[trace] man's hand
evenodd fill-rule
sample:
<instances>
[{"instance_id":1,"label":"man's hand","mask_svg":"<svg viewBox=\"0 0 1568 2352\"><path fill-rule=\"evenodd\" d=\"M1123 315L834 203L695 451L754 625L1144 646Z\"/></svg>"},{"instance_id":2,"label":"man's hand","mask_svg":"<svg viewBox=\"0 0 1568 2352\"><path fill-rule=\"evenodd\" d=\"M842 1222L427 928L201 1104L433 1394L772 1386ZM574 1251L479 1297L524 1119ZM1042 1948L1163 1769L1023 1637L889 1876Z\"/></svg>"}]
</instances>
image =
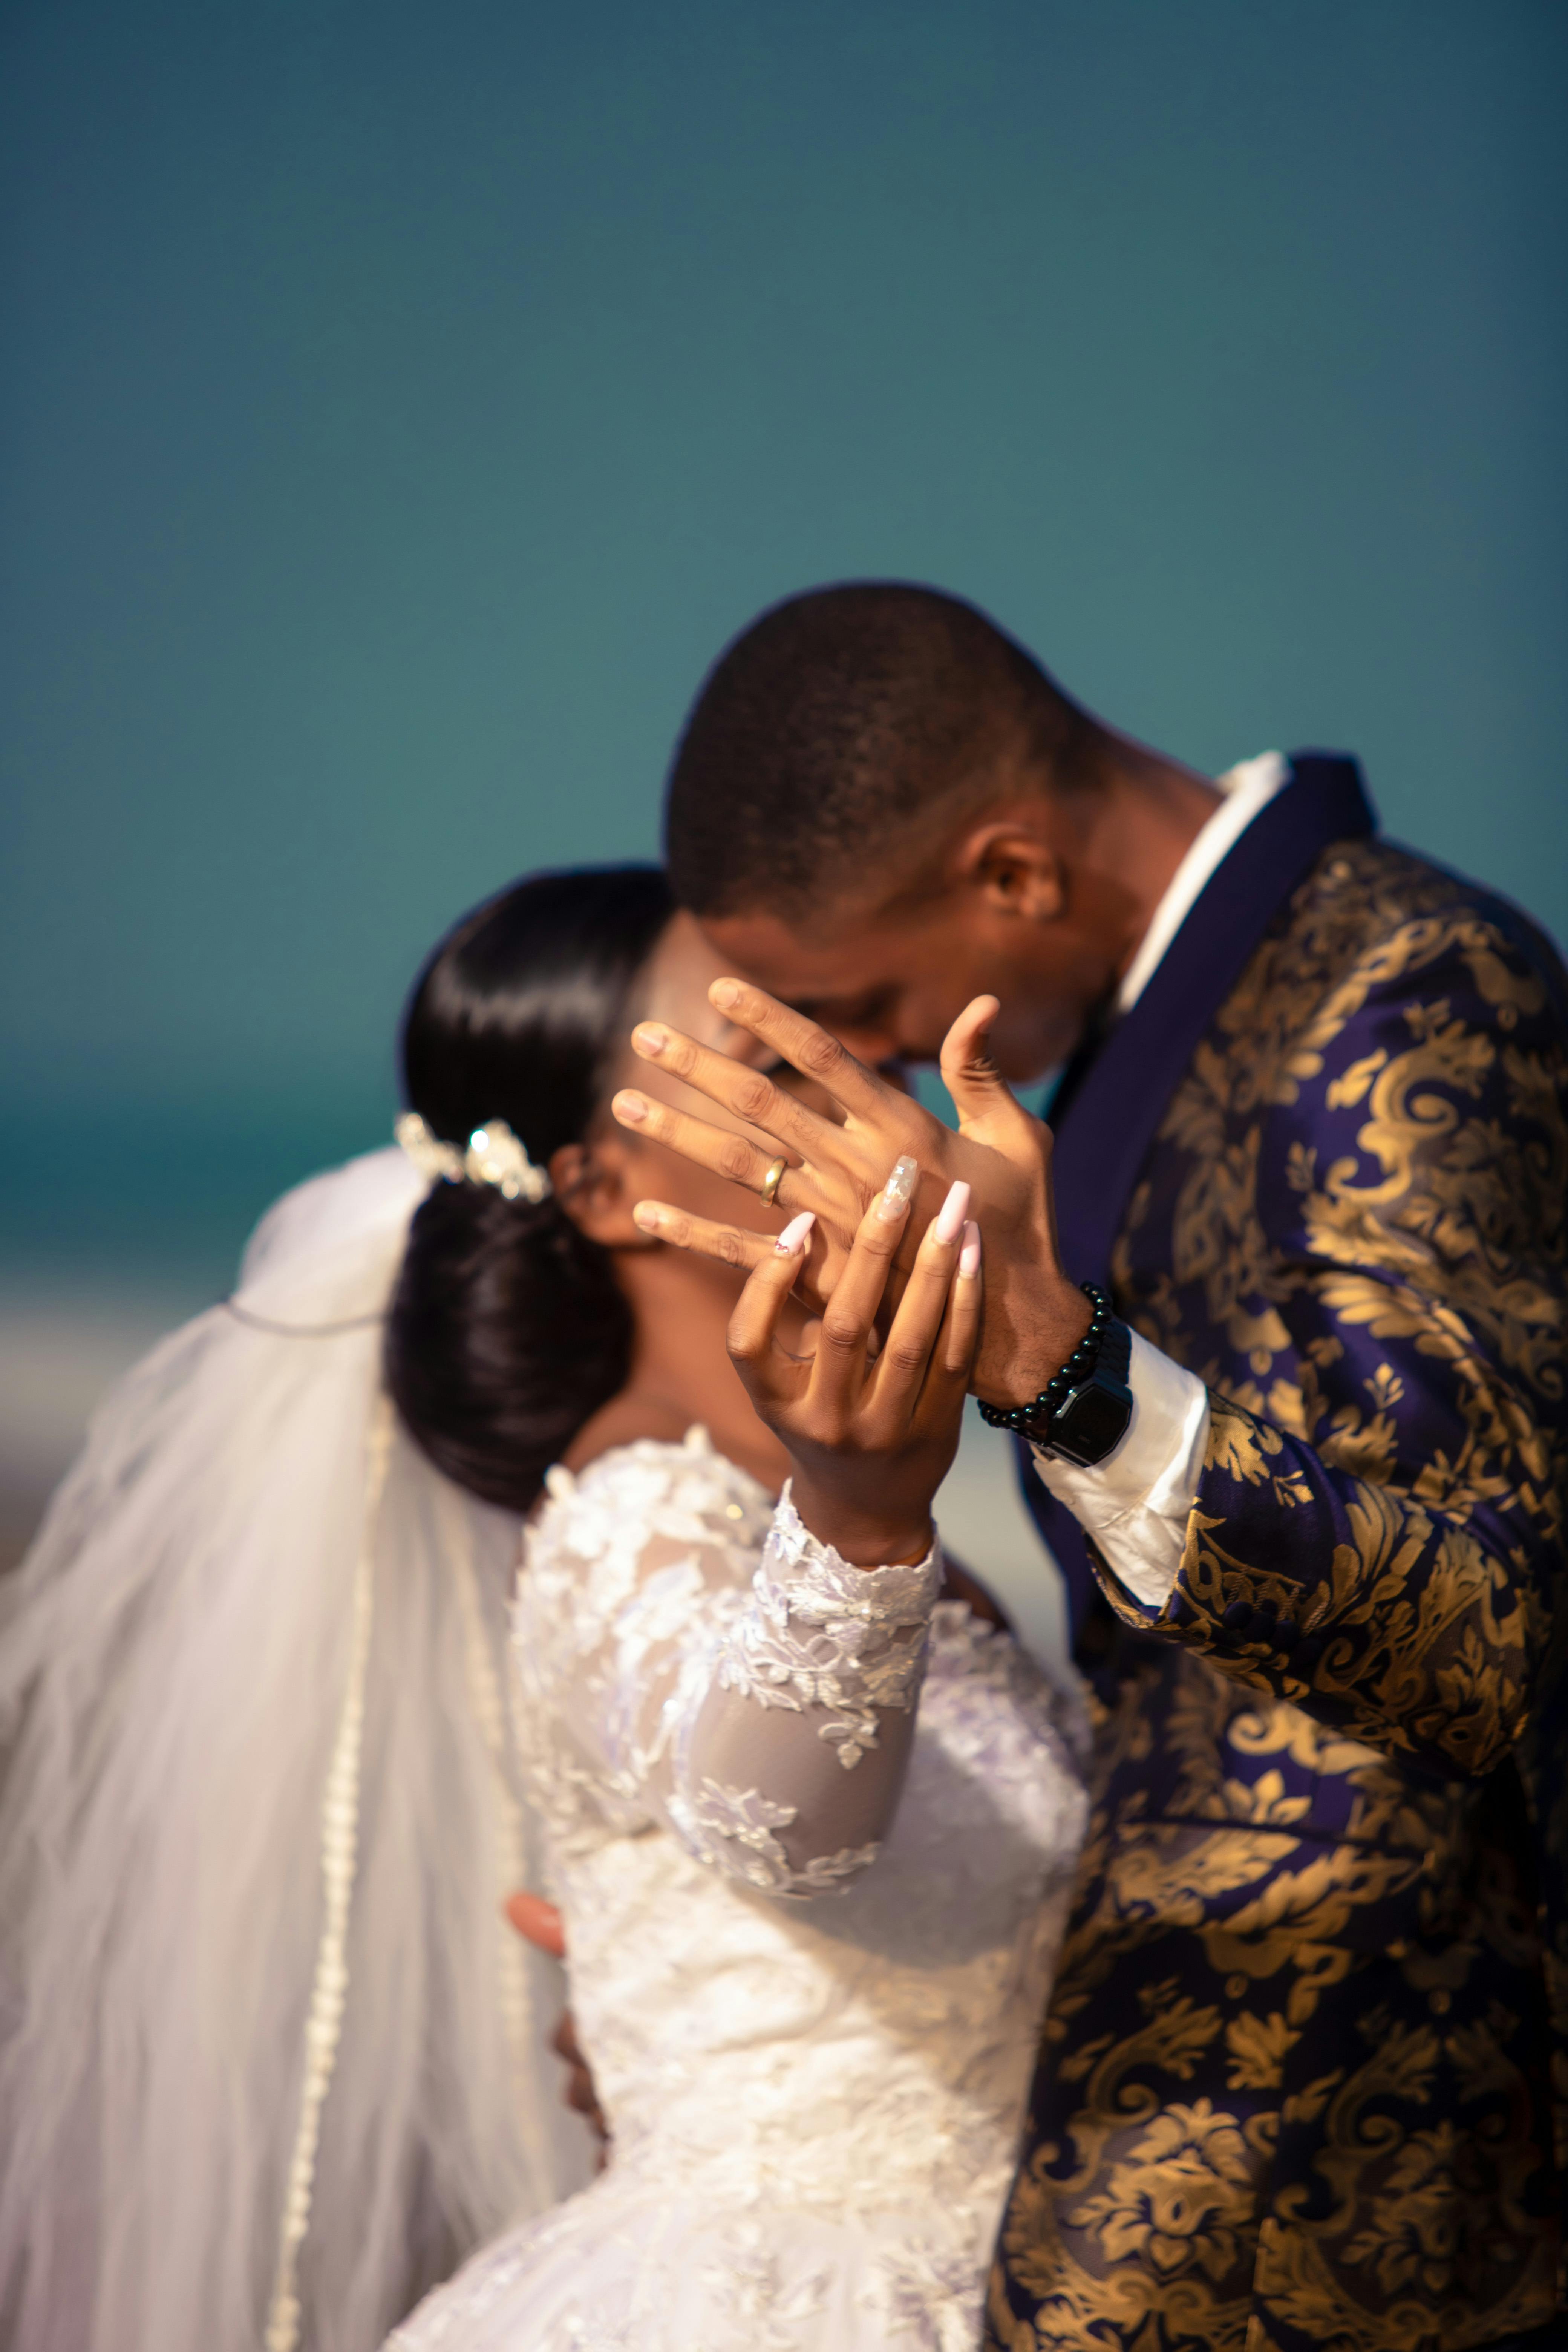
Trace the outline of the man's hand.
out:
<instances>
[{"instance_id":1,"label":"man's hand","mask_svg":"<svg viewBox=\"0 0 1568 2352\"><path fill-rule=\"evenodd\" d=\"M986 1035L999 1008L994 997L976 998L955 1023L943 1045L940 1068L961 1120L956 1133L859 1062L816 1024L745 982L721 979L709 991L715 1006L827 1093L841 1113L842 1125L819 1115L762 1075L658 1023L644 1023L632 1034L635 1049L773 1139L771 1150L629 1089L617 1093L611 1107L620 1121L759 1194L773 1157L787 1162L775 1199L793 1214L809 1209L816 1219L797 1289L824 1304L839 1279L862 1218L900 1154L918 1160L921 1183L889 1289L894 1298L911 1270L919 1238L954 1180L971 1186L971 1212L984 1236L986 1275L983 1326L971 1388L988 1402L1013 1406L1033 1399L1070 1355L1090 1321L1089 1304L1058 1260L1050 1180L1051 1132L1021 1108L985 1055ZM634 1213L643 1231L750 1270L773 1253L773 1237L709 1223L664 1203L645 1202Z\"/></svg>"},{"instance_id":2,"label":"man's hand","mask_svg":"<svg viewBox=\"0 0 1568 2352\"><path fill-rule=\"evenodd\" d=\"M532 1891L521 1890L508 1897L504 1906L506 1916L520 1936L549 1957L563 1962L565 1958L564 1933L559 1907Z\"/></svg>"},{"instance_id":3,"label":"man's hand","mask_svg":"<svg viewBox=\"0 0 1568 2352\"><path fill-rule=\"evenodd\" d=\"M599 2168L602 2171L607 2160L609 2132L597 2099L594 2078L578 2044L572 2013L565 2011L551 2037L551 2047L568 2067L564 2103L584 2117L600 2143ZM563 1961L565 1943L561 1914L555 1906L531 1891L519 1891L506 1899L504 1913L520 1936L550 1957Z\"/></svg>"}]
</instances>

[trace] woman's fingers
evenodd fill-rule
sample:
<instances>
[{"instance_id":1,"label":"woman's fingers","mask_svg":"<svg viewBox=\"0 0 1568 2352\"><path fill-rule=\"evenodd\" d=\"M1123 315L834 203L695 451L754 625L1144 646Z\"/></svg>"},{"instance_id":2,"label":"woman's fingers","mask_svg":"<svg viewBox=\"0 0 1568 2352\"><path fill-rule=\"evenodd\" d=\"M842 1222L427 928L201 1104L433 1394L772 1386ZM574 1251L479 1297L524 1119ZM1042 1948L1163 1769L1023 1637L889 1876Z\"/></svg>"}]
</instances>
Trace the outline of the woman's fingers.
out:
<instances>
[{"instance_id":1,"label":"woman's fingers","mask_svg":"<svg viewBox=\"0 0 1568 2352\"><path fill-rule=\"evenodd\" d=\"M859 1401L869 1337L904 1231L919 1175L918 1164L910 1154L900 1156L880 1192L860 1222L852 1247L824 1308L816 1353L811 1395L832 1414L847 1414Z\"/></svg>"},{"instance_id":2,"label":"woman's fingers","mask_svg":"<svg viewBox=\"0 0 1568 2352\"><path fill-rule=\"evenodd\" d=\"M978 1348L983 1305L982 1251L980 1227L970 1220L964 1224L958 1261L951 1284L948 1307L938 1350L938 1358L942 1374L967 1391Z\"/></svg>"},{"instance_id":3,"label":"woman's fingers","mask_svg":"<svg viewBox=\"0 0 1568 2352\"><path fill-rule=\"evenodd\" d=\"M800 1392L809 1380L810 1369L806 1363L786 1354L776 1343L779 1314L802 1269L814 1216L807 1211L792 1219L751 1273L731 1316L726 1335L729 1353L755 1403L761 1406Z\"/></svg>"},{"instance_id":4,"label":"woman's fingers","mask_svg":"<svg viewBox=\"0 0 1568 2352\"><path fill-rule=\"evenodd\" d=\"M908 1419L915 1410L924 1388L942 1336L966 1228L971 1186L960 1180L951 1187L937 1217L931 1222L923 1237L881 1352L875 1381L875 1393L879 1405L895 1419Z\"/></svg>"}]
</instances>

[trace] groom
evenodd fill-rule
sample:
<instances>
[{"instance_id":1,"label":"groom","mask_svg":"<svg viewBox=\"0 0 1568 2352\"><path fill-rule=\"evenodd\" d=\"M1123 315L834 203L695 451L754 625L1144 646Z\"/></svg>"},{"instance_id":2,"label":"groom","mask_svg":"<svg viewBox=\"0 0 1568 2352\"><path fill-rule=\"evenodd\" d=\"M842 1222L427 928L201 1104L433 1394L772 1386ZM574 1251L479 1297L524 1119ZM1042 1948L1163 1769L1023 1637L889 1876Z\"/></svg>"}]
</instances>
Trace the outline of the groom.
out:
<instances>
[{"instance_id":1,"label":"groom","mask_svg":"<svg viewBox=\"0 0 1568 2352\"><path fill-rule=\"evenodd\" d=\"M676 889L745 987L731 1011L859 1106L831 1153L789 1158L780 1204L813 1208L831 1254L896 1150L915 1150L931 1188L969 1178L988 1250L980 1396L1019 1428L1032 1503L1068 1579L1079 1654L1100 1696L1095 1811L988 2297L988 2345L1132 2352L1406 2352L1568 2342L1560 2278L1560 2173L1568 2114L1568 1725L1563 1689L1568 983L1552 949L1516 909L1380 839L1352 760L1265 754L1215 784L1105 729L972 607L922 588L872 584L818 591L765 614L721 658L694 707L670 776L667 852ZM865 1063L935 1058L954 1016L986 992L1002 1009L961 1033L943 1066L964 1124L955 1136L892 1089L855 1081L815 1022ZM760 1182L773 1153L654 1109L655 1132L745 1182ZM1062 1061L1054 1152L1005 1090ZM660 1231L736 1256L752 1244L665 1215Z\"/></svg>"}]
</instances>

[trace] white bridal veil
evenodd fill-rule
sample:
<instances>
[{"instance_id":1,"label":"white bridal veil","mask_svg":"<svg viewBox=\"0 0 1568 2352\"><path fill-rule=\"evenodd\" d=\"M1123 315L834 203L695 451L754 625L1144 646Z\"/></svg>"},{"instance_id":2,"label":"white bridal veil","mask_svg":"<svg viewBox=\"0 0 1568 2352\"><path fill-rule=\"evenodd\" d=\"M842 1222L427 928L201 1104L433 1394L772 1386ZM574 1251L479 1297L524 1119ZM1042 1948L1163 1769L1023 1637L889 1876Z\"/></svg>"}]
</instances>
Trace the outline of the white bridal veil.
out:
<instances>
[{"instance_id":1,"label":"white bridal veil","mask_svg":"<svg viewBox=\"0 0 1568 2352\"><path fill-rule=\"evenodd\" d=\"M392 1150L310 1181L275 1205L250 1243L237 1295L163 1341L110 1394L26 1561L0 1589L0 2339L36 2352L367 2352L412 2297L502 2222L542 2209L587 2177L588 2157L543 2046L562 1998L550 1964L527 1952L500 1916L502 1895L538 1874L513 1766L504 1622L520 1525L458 1491L407 1441L381 1389L382 1320L424 1180Z\"/></svg>"}]
</instances>

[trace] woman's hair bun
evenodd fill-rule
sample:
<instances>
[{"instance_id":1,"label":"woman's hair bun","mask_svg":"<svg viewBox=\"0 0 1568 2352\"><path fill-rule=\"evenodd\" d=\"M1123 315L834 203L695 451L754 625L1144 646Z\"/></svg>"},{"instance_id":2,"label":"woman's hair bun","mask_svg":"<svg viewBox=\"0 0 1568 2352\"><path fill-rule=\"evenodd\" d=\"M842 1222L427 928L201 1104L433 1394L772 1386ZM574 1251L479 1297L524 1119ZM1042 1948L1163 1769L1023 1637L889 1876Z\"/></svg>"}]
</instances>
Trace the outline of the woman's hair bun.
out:
<instances>
[{"instance_id":1,"label":"woman's hair bun","mask_svg":"<svg viewBox=\"0 0 1568 2352\"><path fill-rule=\"evenodd\" d=\"M607 1253L581 1233L552 1195L537 1203L508 1199L488 1183L437 1181L416 1213L389 1316L385 1357L387 1384L405 1426L437 1466L479 1498L521 1513L536 1500L546 1472L587 1420L624 1385L629 1370L633 1325ZM630 995L674 908L659 869L631 866L538 876L519 883L463 919L437 950L418 979L404 1022L402 1055L405 1098L437 1137L460 1146L488 1119L504 1119L539 1165L588 1131L624 1038Z\"/></svg>"}]
</instances>

